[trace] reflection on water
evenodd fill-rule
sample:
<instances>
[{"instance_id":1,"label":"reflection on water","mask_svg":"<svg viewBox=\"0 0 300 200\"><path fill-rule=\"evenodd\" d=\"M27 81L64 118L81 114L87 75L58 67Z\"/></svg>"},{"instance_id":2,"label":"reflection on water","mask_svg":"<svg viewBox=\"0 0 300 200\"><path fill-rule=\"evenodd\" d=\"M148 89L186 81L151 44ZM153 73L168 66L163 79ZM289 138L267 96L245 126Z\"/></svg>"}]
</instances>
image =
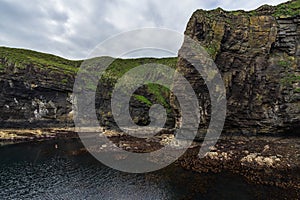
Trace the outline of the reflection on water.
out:
<instances>
[{"instance_id":1,"label":"reflection on water","mask_svg":"<svg viewBox=\"0 0 300 200\"><path fill-rule=\"evenodd\" d=\"M80 141L76 140L62 140L60 141L51 141L20 144L5 146L0 148L0 199L106 199L128 199L132 200L139 199L226 199L254 199L267 197L267 195L274 194L273 188L261 187L248 184L241 178L236 176L225 174L200 174L184 170L176 165L172 165L166 168L156 172L144 174L130 174L117 171L104 166L87 153L76 155L72 153L82 147Z\"/></svg>"}]
</instances>

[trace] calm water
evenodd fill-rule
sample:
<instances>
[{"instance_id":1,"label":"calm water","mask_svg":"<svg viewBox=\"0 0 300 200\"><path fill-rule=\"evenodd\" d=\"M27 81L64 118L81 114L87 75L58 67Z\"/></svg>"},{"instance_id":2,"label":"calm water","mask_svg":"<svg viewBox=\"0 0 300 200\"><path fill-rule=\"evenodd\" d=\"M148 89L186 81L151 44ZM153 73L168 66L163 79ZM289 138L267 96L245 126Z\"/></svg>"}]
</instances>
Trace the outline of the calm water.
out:
<instances>
[{"instance_id":1,"label":"calm water","mask_svg":"<svg viewBox=\"0 0 300 200\"><path fill-rule=\"evenodd\" d=\"M157 172L144 174L130 174L124 173L108 168L100 163L87 153L76 155L72 153L82 147L80 141L76 140L63 140L58 141L51 141L19 144L0 147L0 199L111 199L122 199L126 200L145 199L231 199L265 199L272 196L279 197L278 194L284 194L276 188L256 186L248 184L240 177L227 174L199 174L184 170L176 165L172 165ZM55 148L55 144L58 144L58 149Z\"/></svg>"}]
</instances>

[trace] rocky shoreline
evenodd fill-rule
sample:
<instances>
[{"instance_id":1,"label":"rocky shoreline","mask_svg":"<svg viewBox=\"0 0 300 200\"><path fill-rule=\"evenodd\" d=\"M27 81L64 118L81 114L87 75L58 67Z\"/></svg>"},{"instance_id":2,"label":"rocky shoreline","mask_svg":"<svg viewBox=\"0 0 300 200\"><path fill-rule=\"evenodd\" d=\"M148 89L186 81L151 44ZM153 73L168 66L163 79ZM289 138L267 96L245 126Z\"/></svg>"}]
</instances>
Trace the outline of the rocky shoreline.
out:
<instances>
[{"instance_id":1,"label":"rocky shoreline","mask_svg":"<svg viewBox=\"0 0 300 200\"><path fill-rule=\"evenodd\" d=\"M249 183L267 185L287 189L292 197L299 196L300 186L300 139L293 137L256 137L234 136L230 137L226 136L219 139L216 145L210 147L210 151L202 158L198 157L199 149L203 144L199 142L194 142L184 155L179 158L175 163L186 169L201 173L212 173L228 172L240 175L246 178ZM154 151L162 147L174 138L174 134L164 134L148 139L141 139L137 140L132 137L118 134L112 131L108 136L113 143L122 148L128 151L137 152L145 152ZM110 146L105 144L97 149L89 149L89 150L101 152L109 152ZM181 144L172 143L173 148L172 151L177 151ZM123 158L119 155L114 155L117 157ZM208 143L204 145L212 145Z\"/></svg>"},{"instance_id":2,"label":"rocky shoreline","mask_svg":"<svg viewBox=\"0 0 300 200\"><path fill-rule=\"evenodd\" d=\"M212 146L209 142L205 144L198 142L194 142L186 152L186 153L177 160L176 163L186 169L202 173L212 172L217 173L226 171L244 176L250 182L257 184L269 185L289 189L294 192L300 191L300 139L296 137L286 137L274 136L266 137L260 136L256 137L234 136L224 136L219 139L216 145ZM172 143L173 134L163 134L152 138L138 141L130 137L113 135L109 138L118 146L128 151L139 152L147 152L159 149L171 142L173 147L172 151L176 151L180 147L180 143ZM200 148L207 144L210 148L210 152L206 153L204 158L199 158L198 154Z\"/></svg>"},{"instance_id":3,"label":"rocky shoreline","mask_svg":"<svg viewBox=\"0 0 300 200\"><path fill-rule=\"evenodd\" d=\"M270 185L279 187L292 189L295 192L300 190L300 153L299 149L300 145L300 138L286 137L237 137L224 138L220 139L216 145L211 148L211 151L206 154L204 158L200 159L198 158L198 154L201 144L198 146L188 150L178 161L179 164L185 168L199 172L213 172L217 173L223 171L229 171L244 176L249 181L258 184Z\"/></svg>"},{"instance_id":4,"label":"rocky shoreline","mask_svg":"<svg viewBox=\"0 0 300 200\"><path fill-rule=\"evenodd\" d=\"M3 145L19 143L23 142L38 141L51 139L66 138L77 138L78 136L76 132L75 134L74 128L42 128L22 129L15 129L11 128L9 129L0 129L0 146Z\"/></svg>"},{"instance_id":5,"label":"rocky shoreline","mask_svg":"<svg viewBox=\"0 0 300 200\"><path fill-rule=\"evenodd\" d=\"M300 139L296 137L266 137L224 136L219 139L216 145L212 146L209 143L203 144L199 142L193 142L192 146L187 150L185 154L176 161L177 164L188 170L192 170L200 173L215 172L213 173L225 172L229 172L242 175L250 182L257 184L269 185L289 189L294 194L299 195L300 187ZM31 141L38 141L50 139L59 139L79 138L73 128L46 128L44 129L5 129L0 130L0 144L10 144ZM113 131L105 131L105 136L109 138L113 143L127 151L138 152L151 152L160 149L167 143L172 142L174 135L166 132L151 138L139 139ZM206 153L203 159L198 157L199 150L202 145L210 145L210 152ZM104 144L96 149L89 149L89 151L110 152L111 149L109 144ZM176 149L180 148L180 144L176 143L172 143L172 151L176 151ZM73 154L79 154L88 152L85 148L73 152Z\"/></svg>"}]
</instances>

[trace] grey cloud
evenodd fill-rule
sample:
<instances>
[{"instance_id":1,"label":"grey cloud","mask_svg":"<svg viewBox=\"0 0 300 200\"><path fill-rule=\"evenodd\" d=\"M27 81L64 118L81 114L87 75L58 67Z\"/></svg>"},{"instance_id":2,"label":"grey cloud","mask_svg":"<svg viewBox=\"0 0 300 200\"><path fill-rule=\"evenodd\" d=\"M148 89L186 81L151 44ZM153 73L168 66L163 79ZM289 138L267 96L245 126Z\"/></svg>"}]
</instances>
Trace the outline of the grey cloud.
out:
<instances>
[{"instance_id":1,"label":"grey cloud","mask_svg":"<svg viewBox=\"0 0 300 200\"><path fill-rule=\"evenodd\" d=\"M0 5L0 45L27 48L59 55L66 58L77 59L85 58L96 45L115 34L134 29L146 27L162 27L174 30L183 33L187 22L191 16L192 12L199 8L210 9L218 7L222 7L226 9L252 9L266 3L273 4L277 4L285 0L257 0L253 1L243 0L239 1L233 0L215 0L211 1L199 0L187 0L183 1L165 0L93 0L80 1L72 0L53 0L45 1L33 0L29 1L7 0L1 0Z\"/></svg>"}]
</instances>

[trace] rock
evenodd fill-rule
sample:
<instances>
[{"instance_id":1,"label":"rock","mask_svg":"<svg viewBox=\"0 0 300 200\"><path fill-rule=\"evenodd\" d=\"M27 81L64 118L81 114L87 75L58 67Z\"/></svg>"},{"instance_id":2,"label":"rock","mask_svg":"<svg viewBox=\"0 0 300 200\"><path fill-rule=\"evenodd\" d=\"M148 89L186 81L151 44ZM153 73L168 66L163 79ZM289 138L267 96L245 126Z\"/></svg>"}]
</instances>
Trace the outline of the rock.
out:
<instances>
[{"instance_id":1,"label":"rock","mask_svg":"<svg viewBox=\"0 0 300 200\"><path fill-rule=\"evenodd\" d=\"M222 152L221 154L224 159L224 160L228 160L228 158L229 158L227 153L226 152Z\"/></svg>"},{"instance_id":2,"label":"rock","mask_svg":"<svg viewBox=\"0 0 300 200\"><path fill-rule=\"evenodd\" d=\"M274 160L270 158L266 157L268 158L264 158L264 163L269 167L273 166L274 162Z\"/></svg>"},{"instance_id":3,"label":"rock","mask_svg":"<svg viewBox=\"0 0 300 200\"><path fill-rule=\"evenodd\" d=\"M254 158L254 160L257 164L261 166L264 165L264 158L261 156L257 156L259 157Z\"/></svg>"},{"instance_id":4,"label":"rock","mask_svg":"<svg viewBox=\"0 0 300 200\"><path fill-rule=\"evenodd\" d=\"M204 157L207 157L213 160L215 160L226 161L230 159L230 155L226 152L219 152L221 153L215 152L207 152Z\"/></svg>"},{"instance_id":5,"label":"rock","mask_svg":"<svg viewBox=\"0 0 300 200\"><path fill-rule=\"evenodd\" d=\"M269 145L265 145L263 151L264 152L270 149Z\"/></svg>"},{"instance_id":6,"label":"rock","mask_svg":"<svg viewBox=\"0 0 300 200\"><path fill-rule=\"evenodd\" d=\"M219 154L216 152L207 152L204 157L207 157L211 159L215 159L218 160L219 158L218 159Z\"/></svg>"},{"instance_id":7,"label":"rock","mask_svg":"<svg viewBox=\"0 0 300 200\"><path fill-rule=\"evenodd\" d=\"M247 135L278 133L298 133L300 126L300 98L296 96L300 88L300 61L299 57L300 53L299 49L300 41L300 15L288 16L277 14L283 11L278 7L267 6L262 9L247 12L241 11L231 12L223 11L220 13L218 9L210 11L198 10L191 17L186 28L185 34L196 41L204 47L210 55L216 64L223 79L226 88L227 104L227 111L226 120L223 133L241 133ZM186 39L183 45L179 52L179 60L177 66L177 70L187 78L198 96L201 113L201 123L199 129L199 139L202 139L202 132L207 129L210 119L211 114L209 93L206 84L203 79L191 64L182 56L187 54L188 44ZM193 55L189 54L191 60L200 61L202 55ZM177 116L181 115L179 109L175 109ZM289 6L292 0L284 5ZM295 13L300 12L295 9Z\"/></svg>"},{"instance_id":8,"label":"rock","mask_svg":"<svg viewBox=\"0 0 300 200\"><path fill-rule=\"evenodd\" d=\"M226 90L227 104L227 113L223 134L237 133L247 135L255 134L284 133L298 133L300 126L300 47L300 21L299 10L295 11L290 1L284 5L289 12L281 11L280 7L264 6L254 11L234 11L230 12L219 9L210 11L198 10L194 12L186 27L185 35L192 38L204 47L216 64L222 76ZM36 52L0 47L0 127L19 127L74 126L72 104L77 99L73 99L72 91L76 73L82 61L72 61ZM136 91L135 95L147 98L138 98L134 95L130 102L130 113L135 123L139 125L148 125L150 121L149 112L151 103L163 104L168 108L166 128L181 126L181 118L180 107L170 92L158 87L153 89L152 94L143 86ZM206 132L211 116L211 106L209 92L205 82L190 63L182 57L187 43L185 41L180 51L177 66L177 70L184 75L191 84L199 100L201 123L199 127L199 139ZM109 79L101 80L96 92L97 116L101 126L119 131L111 111L111 94L117 77L109 77ZM213 80L218 72L212 71L207 74L208 80ZM200 55L191 55L191 60L202 60ZM35 63L40 58L50 58L47 62ZM166 59L166 63L175 64L176 59ZM28 62L27 58L36 56L37 60ZM22 61L14 60L16 52ZM187 117L193 119L194 114ZM156 96L158 90L162 93ZM177 86L182 87L183 83ZM31 56L23 56L27 54Z\"/></svg>"},{"instance_id":9,"label":"rock","mask_svg":"<svg viewBox=\"0 0 300 200\"><path fill-rule=\"evenodd\" d=\"M252 153L242 158L241 161L242 165L245 165L245 163L250 163L255 164L259 166L261 166L274 167L274 163L276 162L280 162L280 159L272 156L270 157L266 157L258 155L260 154L254 153Z\"/></svg>"},{"instance_id":10,"label":"rock","mask_svg":"<svg viewBox=\"0 0 300 200\"><path fill-rule=\"evenodd\" d=\"M249 154L249 151L245 150L246 151L243 151L246 155Z\"/></svg>"},{"instance_id":11,"label":"rock","mask_svg":"<svg viewBox=\"0 0 300 200\"><path fill-rule=\"evenodd\" d=\"M248 162L249 163L254 162L252 161L256 158L257 154L256 153L252 153L248 155L247 156L242 158L241 160L242 164L244 162Z\"/></svg>"},{"instance_id":12,"label":"rock","mask_svg":"<svg viewBox=\"0 0 300 200\"><path fill-rule=\"evenodd\" d=\"M280 162L281 161L280 158L275 158L275 159L276 162Z\"/></svg>"},{"instance_id":13,"label":"rock","mask_svg":"<svg viewBox=\"0 0 300 200\"><path fill-rule=\"evenodd\" d=\"M212 146L208 148L210 149L208 150L212 151L216 151L218 149L214 146Z\"/></svg>"},{"instance_id":14,"label":"rock","mask_svg":"<svg viewBox=\"0 0 300 200\"><path fill-rule=\"evenodd\" d=\"M23 59L25 54L30 52L32 57L33 56L32 52L24 50L19 50L2 47L0 49L0 65L5 67L0 72L0 108L1 112L0 117L0 127L4 128L8 127L17 128L46 127L59 126L64 127L73 125L72 118L68 117L68 113L72 112L72 106L71 102L72 96L72 89L74 80L74 76L71 74L61 70L55 70L47 67L46 65L42 66L37 64L29 63L24 59L19 64L12 59ZM70 61L70 68L75 66L75 61L72 65ZM51 61L55 60L53 57L49 56ZM36 55L42 56L36 52ZM14 55L16 53L15 57L10 55L10 54Z\"/></svg>"},{"instance_id":15,"label":"rock","mask_svg":"<svg viewBox=\"0 0 300 200\"><path fill-rule=\"evenodd\" d=\"M73 94L73 88L75 77L79 67L84 61L72 61L56 56L23 49L0 47L0 128L29 128L52 127L74 127L73 118L75 114L71 103L79 103ZM134 121L139 125L148 125L150 122L149 111L151 104L162 104L167 107L167 118L166 127L170 128L174 127L174 118L169 103L169 91L160 86L152 88L152 94L149 88L142 87L137 90L130 100L130 113ZM120 131L113 117L111 110L111 95L117 79L114 75L109 75L99 81L99 85L97 90L90 84L88 77L83 83L89 82L86 86L96 90L96 113L101 126L110 129ZM154 58L145 60L141 57L140 61L124 60L119 59L116 61L121 63L125 62L126 67L131 64L127 62L153 63L159 61ZM168 65L174 68L177 62L177 58L167 58L165 59L160 59L159 63ZM86 121L80 121L88 128L90 121L86 115ZM143 97L138 99L136 96ZM107 58L98 58L102 60Z\"/></svg>"}]
</instances>

